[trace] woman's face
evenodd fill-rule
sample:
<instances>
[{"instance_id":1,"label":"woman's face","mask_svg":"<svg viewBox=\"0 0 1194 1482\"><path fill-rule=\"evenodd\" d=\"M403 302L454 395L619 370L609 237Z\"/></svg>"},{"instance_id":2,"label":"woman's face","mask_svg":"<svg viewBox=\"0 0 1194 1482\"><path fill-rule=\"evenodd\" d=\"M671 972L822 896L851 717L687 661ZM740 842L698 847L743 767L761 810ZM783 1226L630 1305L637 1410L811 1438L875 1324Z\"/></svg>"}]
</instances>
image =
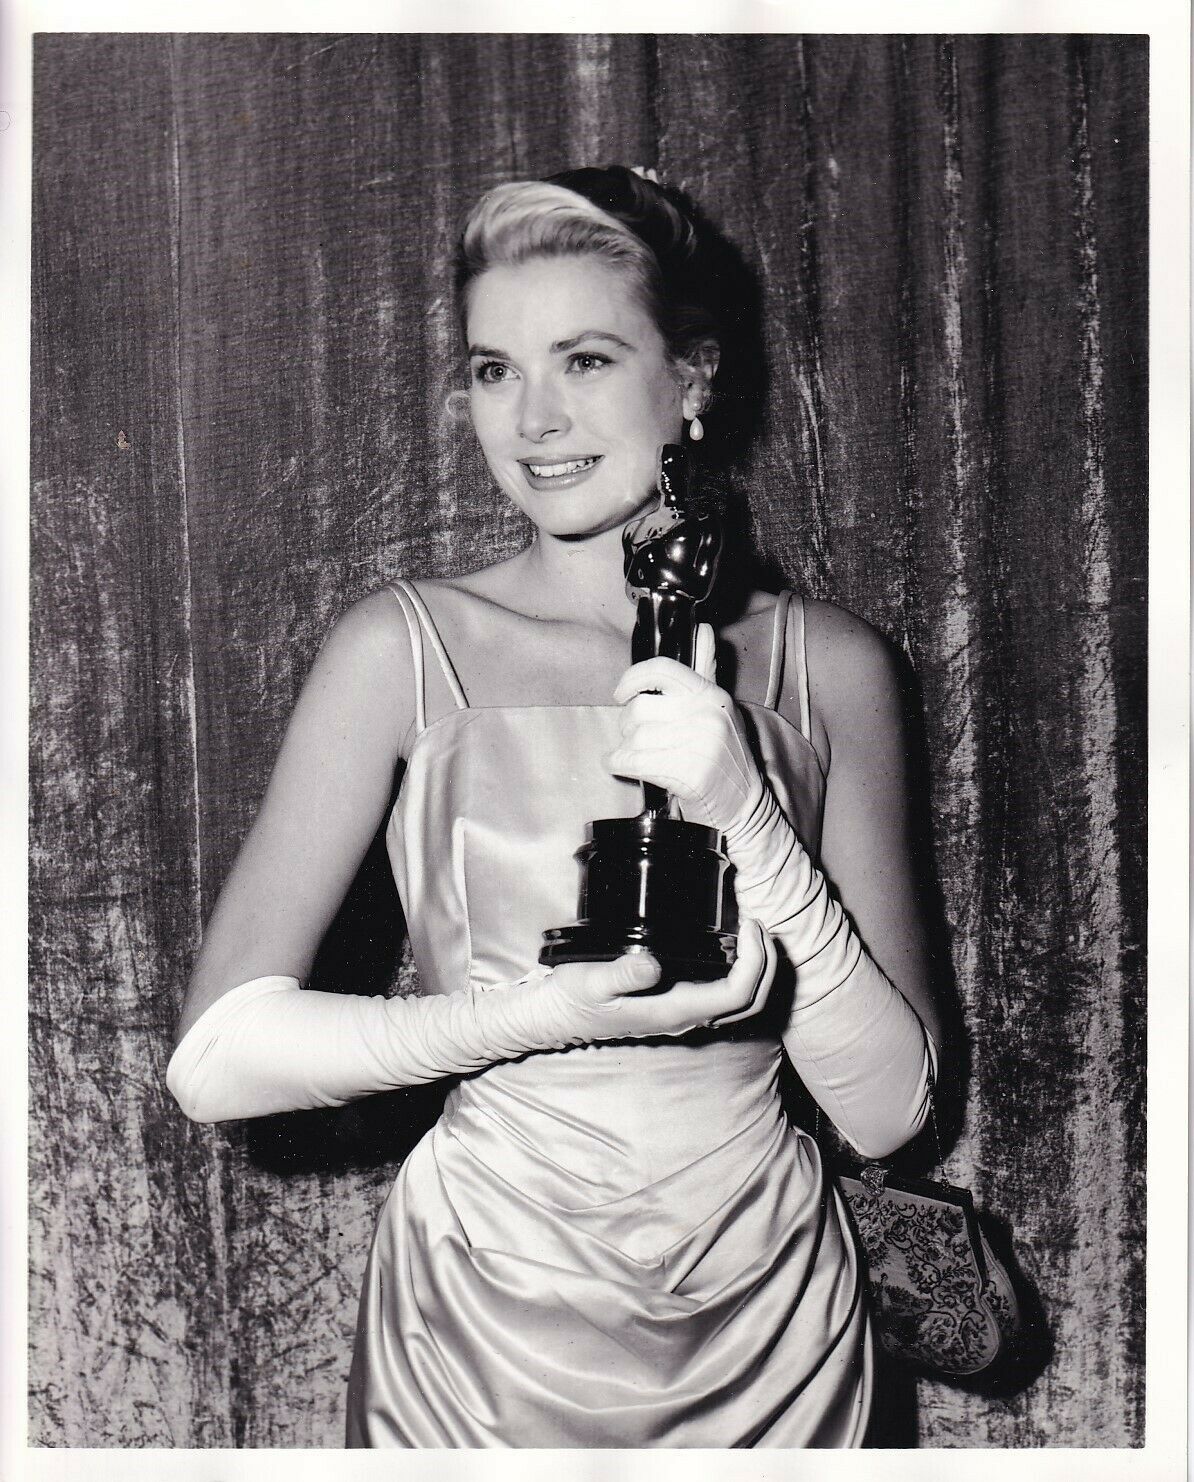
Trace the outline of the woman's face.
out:
<instances>
[{"instance_id":1,"label":"woman's face","mask_svg":"<svg viewBox=\"0 0 1194 1482\"><path fill-rule=\"evenodd\" d=\"M590 255L532 259L519 265L491 267L471 284L467 316L472 420L485 457L500 487L542 531L561 537L587 536L621 526L654 498L659 448L682 434L682 384L655 323L639 301L630 278L600 258Z\"/></svg>"}]
</instances>

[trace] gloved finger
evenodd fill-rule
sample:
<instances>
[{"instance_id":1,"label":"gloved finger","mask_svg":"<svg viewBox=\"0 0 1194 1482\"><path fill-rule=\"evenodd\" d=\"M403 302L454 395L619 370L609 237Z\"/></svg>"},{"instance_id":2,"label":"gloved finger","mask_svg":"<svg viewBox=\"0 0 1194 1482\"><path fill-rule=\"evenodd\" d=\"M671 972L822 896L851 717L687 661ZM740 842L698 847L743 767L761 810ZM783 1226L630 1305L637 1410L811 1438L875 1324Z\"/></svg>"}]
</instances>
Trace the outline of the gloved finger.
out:
<instances>
[{"instance_id":1,"label":"gloved finger","mask_svg":"<svg viewBox=\"0 0 1194 1482\"><path fill-rule=\"evenodd\" d=\"M721 737L694 730L689 739L678 742L673 726L647 725L634 730L603 758L605 765L619 774L641 777L645 770L685 780L685 795L699 788L709 788L722 798L723 806L733 810L750 789L750 779L735 754L726 747ZM622 766L629 766L633 771L620 772Z\"/></svg>"},{"instance_id":2,"label":"gloved finger","mask_svg":"<svg viewBox=\"0 0 1194 1482\"><path fill-rule=\"evenodd\" d=\"M646 754L632 748L620 748L607 754L603 760L607 769L612 775L640 782L648 782L664 789L682 799L697 797L697 791L687 778L677 775L672 754L655 752Z\"/></svg>"},{"instance_id":3,"label":"gloved finger","mask_svg":"<svg viewBox=\"0 0 1194 1482\"><path fill-rule=\"evenodd\" d=\"M723 805L732 808L735 800L747 790L745 779L724 751L701 745L677 745L673 732L668 727L644 727L627 737L603 758L605 766L616 774L649 781L666 778L668 782L658 781L682 797L690 797L710 789L729 802Z\"/></svg>"},{"instance_id":4,"label":"gloved finger","mask_svg":"<svg viewBox=\"0 0 1194 1482\"><path fill-rule=\"evenodd\" d=\"M716 641L713 628L708 623L699 623L697 627L695 637L693 671L712 684L716 684Z\"/></svg>"},{"instance_id":5,"label":"gloved finger","mask_svg":"<svg viewBox=\"0 0 1194 1482\"><path fill-rule=\"evenodd\" d=\"M690 771L709 762L717 766L717 756L726 745L724 733L702 721L702 717L691 717L665 710L661 712L640 714L637 720L630 716L625 720L618 746L618 751L669 751L676 759L676 765Z\"/></svg>"},{"instance_id":6,"label":"gloved finger","mask_svg":"<svg viewBox=\"0 0 1194 1482\"><path fill-rule=\"evenodd\" d=\"M725 733L731 715L723 693L714 686L708 686L703 693L665 694L650 692L635 695L622 705L619 723L623 736L631 736L639 727L650 726L668 728L674 744L687 745L695 730L720 735Z\"/></svg>"},{"instance_id":7,"label":"gloved finger","mask_svg":"<svg viewBox=\"0 0 1194 1482\"><path fill-rule=\"evenodd\" d=\"M752 770L745 762L743 749L735 732L721 720L712 720L704 716L680 717L666 716L662 719L650 719L625 729L615 750L624 753L633 753L637 757L657 753L672 769L693 777L706 777L712 784L721 778L727 805L733 807L741 794L750 790Z\"/></svg>"},{"instance_id":8,"label":"gloved finger","mask_svg":"<svg viewBox=\"0 0 1194 1482\"><path fill-rule=\"evenodd\" d=\"M636 764L660 765L679 774L695 777L707 775L736 778L737 770L726 764L724 743L718 735L704 733L695 727L685 737L678 736L676 726L670 723L648 723L630 729L606 758L607 763L616 755L619 760L633 758Z\"/></svg>"},{"instance_id":9,"label":"gloved finger","mask_svg":"<svg viewBox=\"0 0 1194 1482\"><path fill-rule=\"evenodd\" d=\"M666 723L669 712L675 710L673 698L654 693L637 694L623 705L620 716L620 724L623 737L627 736L639 727L660 722Z\"/></svg>"},{"instance_id":10,"label":"gloved finger","mask_svg":"<svg viewBox=\"0 0 1194 1482\"><path fill-rule=\"evenodd\" d=\"M733 1023L753 1016L761 1011L769 995L774 979L778 958L777 950L773 939L756 920L744 919L739 924L738 947L740 961L745 953L750 966L749 975L744 972L745 984L739 979L739 988L746 993L746 1001L741 1007L720 1017L715 1021L718 1025Z\"/></svg>"},{"instance_id":11,"label":"gloved finger","mask_svg":"<svg viewBox=\"0 0 1194 1482\"><path fill-rule=\"evenodd\" d=\"M638 694L648 691L656 691L668 695L695 694L714 687L709 680L697 674L691 669L671 658L655 657L633 665L623 674L614 692L614 702L621 704Z\"/></svg>"},{"instance_id":12,"label":"gloved finger","mask_svg":"<svg viewBox=\"0 0 1194 1482\"><path fill-rule=\"evenodd\" d=\"M718 709L711 714L705 710L692 711L665 698L661 707L644 710L622 728L623 745L671 751L687 760L718 766L727 748L739 749L736 733L726 714Z\"/></svg>"},{"instance_id":13,"label":"gloved finger","mask_svg":"<svg viewBox=\"0 0 1194 1482\"><path fill-rule=\"evenodd\" d=\"M650 954L639 952L627 952L614 961L567 964L557 969L557 973L570 972L579 982L590 1007L604 1011L616 1008L618 1000L623 996L642 992L658 983L662 972L659 962Z\"/></svg>"},{"instance_id":14,"label":"gloved finger","mask_svg":"<svg viewBox=\"0 0 1194 1482\"><path fill-rule=\"evenodd\" d=\"M692 1028L708 1028L750 1017L759 1001L762 985L768 985L774 968L774 956L768 956L766 936L754 921L741 922L738 943L738 956L727 977L718 981L701 983L681 982L673 985L659 1001L659 1008L665 1008L674 1027L663 1032L683 1033Z\"/></svg>"}]
</instances>

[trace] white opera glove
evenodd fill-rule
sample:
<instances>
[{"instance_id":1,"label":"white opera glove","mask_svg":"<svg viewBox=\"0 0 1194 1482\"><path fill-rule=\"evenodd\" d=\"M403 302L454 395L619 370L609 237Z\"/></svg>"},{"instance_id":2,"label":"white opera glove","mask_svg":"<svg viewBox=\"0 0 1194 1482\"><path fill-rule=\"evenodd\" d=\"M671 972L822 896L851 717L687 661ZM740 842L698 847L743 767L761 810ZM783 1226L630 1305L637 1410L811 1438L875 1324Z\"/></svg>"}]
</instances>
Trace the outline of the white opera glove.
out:
<instances>
[{"instance_id":1,"label":"white opera glove","mask_svg":"<svg viewBox=\"0 0 1194 1482\"><path fill-rule=\"evenodd\" d=\"M794 967L822 958L813 988L826 992L845 976L856 955L840 928L844 918L824 879L764 780L747 741L741 715L731 696L714 683L715 641L711 627L703 623L697 627L694 670L665 657L635 663L621 678L613 696L622 706L622 741L604 760L613 773L664 787L680 801L685 817L721 830L734 871L739 913L752 918L779 937ZM830 960L842 967L826 973Z\"/></svg>"},{"instance_id":2,"label":"white opera glove","mask_svg":"<svg viewBox=\"0 0 1194 1482\"><path fill-rule=\"evenodd\" d=\"M644 993L660 981L660 965L647 955L629 954L612 963L570 963L553 970L538 967L518 982L424 997L370 997L303 990L294 977L268 976L237 985L210 1005L183 1036L167 1068L167 1085L191 1120L211 1122L342 1104L362 1096L477 1071L501 1061L607 1040L682 1035L699 1026L728 1023L759 1011L771 986L775 964L775 946L752 922L728 977L711 984L680 984L659 995Z\"/></svg>"},{"instance_id":3,"label":"white opera glove","mask_svg":"<svg viewBox=\"0 0 1194 1482\"><path fill-rule=\"evenodd\" d=\"M918 1132L927 1118L936 1051L917 1014L864 949L847 916L758 770L733 699L713 682L713 631L702 623L697 633L694 671L662 657L641 662L627 671L614 693L624 709L622 742L605 760L613 773L664 787L681 801L684 816L721 830L735 874L734 886L740 915L758 920L778 941L796 973L792 1009L782 1040L807 1088L844 1135L867 1157L884 1157Z\"/></svg>"}]
</instances>

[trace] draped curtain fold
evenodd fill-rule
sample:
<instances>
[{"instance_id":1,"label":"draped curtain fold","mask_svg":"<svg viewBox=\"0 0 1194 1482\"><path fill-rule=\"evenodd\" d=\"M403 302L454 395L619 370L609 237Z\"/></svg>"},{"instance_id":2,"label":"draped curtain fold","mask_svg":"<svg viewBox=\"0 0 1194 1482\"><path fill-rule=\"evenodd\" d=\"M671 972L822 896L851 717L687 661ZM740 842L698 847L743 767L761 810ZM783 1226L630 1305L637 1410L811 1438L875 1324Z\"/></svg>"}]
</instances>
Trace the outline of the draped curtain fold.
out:
<instances>
[{"instance_id":1,"label":"draped curtain fold","mask_svg":"<svg viewBox=\"0 0 1194 1482\"><path fill-rule=\"evenodd\" d=\"M54 1446L337 1446L358 1285L376 1212L402 1153L435 1110L424 1094L243 1129L186 1125L161 1080L197 935L262 792L285 720L321 636L345 605L393 577L469 570L527 539L444 400L461 376L448 258L459 213L489 184L584 163L644 163L686 188L740 250L761 292L758 435L732 467L764 551L793 585L840 602L876 624L906 656L929 903L959 1034L960 1088L946 1168L1007 1222L1052 1334L1053 1358L1025 1392L998 1400L920 1382L919 1442L939 1446L1123 1446L1143 1441L1147 44L1142 38L1058 36L117 35L38 37L35 52L31 870L31 1438ZM321 983L367 990L413 986L396 901L375 849L320 959Z\"/></svg>"}]
</instances>

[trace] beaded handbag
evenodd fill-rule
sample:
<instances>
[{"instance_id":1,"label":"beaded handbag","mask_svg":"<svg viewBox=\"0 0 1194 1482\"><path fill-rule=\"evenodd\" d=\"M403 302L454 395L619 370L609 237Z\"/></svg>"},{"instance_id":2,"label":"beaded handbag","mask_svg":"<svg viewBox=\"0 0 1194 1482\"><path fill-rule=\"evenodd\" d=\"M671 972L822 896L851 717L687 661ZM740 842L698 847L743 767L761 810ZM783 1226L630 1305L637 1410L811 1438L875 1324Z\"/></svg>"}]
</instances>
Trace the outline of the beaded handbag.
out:
<instances>
[{"instance_id":1,"label":"beaded handbag","mask_svg":"<svg viewBox=\"0 0 1194 1482\"><path fill-rule=\"evenodd\" d=\"M875 1333L887 1353L922 1370L948 1378L978 1377L1009 1358L1020 1348L1024 1328L1020 1303L1008 1271L994 1254L980 1226L969 1191L947 1183L899 1176L880 1163L839 1168L837 1181L850 1214L863 1258Z\"/></svg>"},{"instance_id":2,"label":"beaded handbag","mask_svg":"<svg viewBox=\"0 0 1194 1482\"><path fill-rule=\"evenodd\" d=\"M1017 1347L1021 1326L1020 1306L1008 1272L992 1251L979 1226L969 1191L948 1184L895 1177L879 1164L866 1164L856 1174L840 1173L837 1180L848 1205L866 1264L866 1278L876 1334L887 1352L920 1368L950 1377L969 1377L987 1370Z\"/></svg>"}]
</instances>

